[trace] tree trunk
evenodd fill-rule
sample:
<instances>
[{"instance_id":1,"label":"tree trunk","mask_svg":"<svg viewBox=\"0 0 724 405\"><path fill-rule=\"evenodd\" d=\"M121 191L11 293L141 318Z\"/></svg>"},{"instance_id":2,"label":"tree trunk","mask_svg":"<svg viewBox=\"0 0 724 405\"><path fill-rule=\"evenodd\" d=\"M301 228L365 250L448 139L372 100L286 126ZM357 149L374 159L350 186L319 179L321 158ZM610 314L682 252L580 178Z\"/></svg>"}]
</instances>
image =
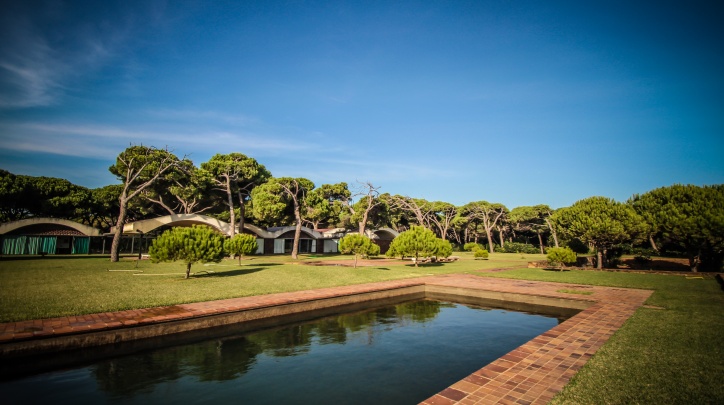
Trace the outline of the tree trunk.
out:
<instances>
[{"instance_id":1,"label":"tree trunk","mask_svg":"<svg viewBox=\"0 0 724 405\"><path fill-rule=\"evenodd\" d=\"M238 199L240 203L240 213L239 224L238 233L242 234L244 233L245 217L245 206L243 196L241 191L237 191Z\"/></svg>"},{"instance_id":2,"label":"tree trunk","mask_svg":"<svg viewBox=\"0 0 724 405\"><path fill-rule=\"evenodd\" d=\"M504 248L504 233L503 229L499 229L498 231L499 233L499 237L501 244L501 248Z\"/></svg>"},{"instance_id":3,"label":"tree trunk","mask_svg":"<svg viewBox=\"0 0 724 405\"><path fill-rule=\"evenodd\" d=\"M649 241L652 249L658 254L659 252L659 250L653 238L653 235L651 234L649 234Z\"/></svg>"},{"instance_id":4,"label":"tree trunk","mask_svg":"<svg viewBox=\"0 0 724 405\"><path fill-rule=\"evenodd\" d=\"M689 251L688 255L689 257L689 265L691 272L698 272L699 268L701 252L700 250L694 254L694 252Z\"/></svg>"},{"instance_id":5,"label":"tree trunk","mask_svg":"<svg viewBox=\"0 0 724 405\"><path fill-rule=\"evenodd\" d=\"M192 265L193 264L189 262L187 265L185 279L189 279L190 277L190 270Z\"/></svg>"},{"instance_id":6,"label":"tree trunk","mask_svg":"<svg viewBox=\"0 0 724 405\"><path fill-rule=\"evenodd\" d=\"M540 232L538 232L537 235L538 235L540 251L541 254L545 254L543 242L542 237Z\"/></svg>"},{"instance_id":7,"label":"tree trunk","mask_svg":"<svg viewBox=\"0 0 724 405\"><path fill-rule=\"evenodd\" d=\"M119 251L121 238L123 230L123 226L125 221L127 206L127 201L124 194L119 198L120 208L119 215L117 221L111 248L111 255L110 262L119 262Z\"/></svg>"},{"instance_id":8,"label":"tree trunk","mask_svg":"<svg viewBox=\"0 0 724 405\"><path fill-rule=\"evenodd\" d=\"M369 211L365 211L362 219L359 223L359 234L365 236L366 224L368 220Z\"/></svg>"},{"instance_id":9,"label":"tree trunk","mask_svg":"<svg viewBox=\"0 0 724 405\"><path fill-rule=\"evenodd\" d=\"M230 213L230 237L232 238L235 236L236 226L234 208L233 199L233 195L231 189L231 181L227 176L226 183L227 203L229 207Z\"/></svg>"},{"instance_id":10,"label":"tree trunk","mask_svg":"<svg viewBox=\"0 0 724 405\"><path fill-rule=\"evenodd\" d=\"M558 243L557 233L556 233L554 228L550 222L548 218L545 218L545 221L548 226L549 229L553 238L555 247L559 247L559 241Z\"/></svg>"},{"instance_id":11,"label":"tree trunk","mask_svg":"<svg viewBox=\"0 0 724 405\"><path fill-rule=\"evenodd\" d=\"M155 200L151 198L146 197L146 200L151 201L149 202L155 203L159 205L164 209L171 215L173 215L177 213L166 204L165 204L160 196L158 200Z\"/></svg>"},{"instance_id":12,"label":"tree trunk","mask_svg":"<svg viewBox=\"0 0 724 405\"><path fill-rule=\"evenodd\" d=\"M599 249L597 249L597 269L602 269L603 267L603 255L601 250Z\"/></svg>"},{"instance_id":13,"label":"tree trunk","mask_svg":"<svg viewBox=\"0 0 724 405\"><path fill-rule=\"evenodd\" d=\"M355 269L357 268L357 264L358 254L355 253L354 268Z\"/></svg>"},{"instance_id":14,"label":"tree trunk","mask_svg":"<svg viewBox=\"0 0 724 405\"><path fill-rule=\"evenodd\" d=\"M296 221L296 225L292 251L291 255L292 259L298 259L298 252L299 242L301 235L302 222L301 217L299 205L295 203L295 207L294 209Z\"/></svg>"},{"instance_id":15,"label":"tree trunk","mask_svg":"<svg viewBox=\"0 0 724 405\"><path fill-rule=\"evenodd\" d=\"M490 253L494 253L494 244L493 242L491 230L487 227L486 228L486 233L488 240L489 247Z\"/></svg>"}]
</instances>

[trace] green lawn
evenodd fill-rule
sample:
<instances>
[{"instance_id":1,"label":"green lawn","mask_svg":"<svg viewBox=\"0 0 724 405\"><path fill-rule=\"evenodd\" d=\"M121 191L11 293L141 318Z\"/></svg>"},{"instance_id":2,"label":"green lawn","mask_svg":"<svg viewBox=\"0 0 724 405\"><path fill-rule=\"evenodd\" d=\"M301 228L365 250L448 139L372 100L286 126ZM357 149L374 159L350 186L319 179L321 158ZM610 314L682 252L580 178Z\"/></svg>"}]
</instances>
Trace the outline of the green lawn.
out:
<instances>
[{"instance_id":1,"label":"green lawn","mask_svg":"<svg viewBox=\"0 0 724 405\"><path fill-rule=\"evenodd\" d=\"M176 304L371 282L453 272L468 272L479 269L524 265L529 260L537 260L539 255L526 255L500 254L489 260L473 260L470 253L462 253L460 262L441 265L427 265L416 268L410 264L390 265L382 262L378 267L313 266L304 264L324 260L323 255L302 256L301 260L293 261L287 256L263 256L244 259L240 266L236 260L227 260L215 265L194 264L191 270L196 276L184 281L185 264L181 263L154 264L147 260L138 261L128 258L113 264L106 257L81 256L60 258L3 258L0 262L0 322L4 322ZM352 260L351 256L333 255L333 260Z\"/></svg>"},{"instance_id":2,"label":"green lawn","mask_svg":"<svg viewBox=\"0 0 724 405\"><path fill-rule=\"evenodd\" d=\"M136 262L129 259L111 264L107 258L91 257L19 259L3 258L0 262L0 322L163 305L404 278L447 273L470 273L483 276L648 289L656 291L646 303L657 308L641 308L586 365L554 400L553 404L669 404L724 403L724 326L724 294L715 279L686 278L682 276L589 271L571 271L559 272L523 268L527 261L543 259L542 255L492 254L489 261L475 261L469 253L463 253L459 262L415 268L411 265L389 264L355 269L339 266L312 266L308 262L321 261L323 257L305 257L295 263L285 256L260 257L244 260L240 267L236 261L227 260L215 266L194 265L191 270L198 276L183 281L184 264L153 264L147 261ZM485 272L480 270L513 266L517 269L498 272ZM333 256L334 260L351 260L351 256Z\"/></svg>"},{"instance_id":3,"label":"green lawn","mask_svg":"<svg viewBox=\"0 0 724 405\"><path fill-rule=\"evenodd\" d=\"M641 308L626 323L596 354L551 403L558 404L724 404L724 292L713 278L690 278L672 275L640 274L588 271L553 272L536 269L518 269L501 273L483 274L487 276L620 287L651 289L656 291L645 304L657 308Z\"/></svg>"}]
</instances>

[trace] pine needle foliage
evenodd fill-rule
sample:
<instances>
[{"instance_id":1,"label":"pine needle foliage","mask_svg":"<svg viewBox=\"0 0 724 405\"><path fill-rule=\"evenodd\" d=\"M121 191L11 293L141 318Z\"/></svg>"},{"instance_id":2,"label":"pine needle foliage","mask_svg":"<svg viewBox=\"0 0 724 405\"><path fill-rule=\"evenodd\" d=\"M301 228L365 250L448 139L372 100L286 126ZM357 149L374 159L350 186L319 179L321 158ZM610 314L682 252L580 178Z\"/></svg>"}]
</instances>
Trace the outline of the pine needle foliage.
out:
<instances>
[{"instance_id":1,"label":"pine needle foliage","mask_svg":"<svg viewBox=\"0 0 724 405\"><path fill-rule=\"evenodd\" d=\"M177 227L166 231L153 242L149 249L149 254L152 262L156 263L174 261L182 261L186 263L186 273L185 278L188 279L190 275L191 264L198 262L204 263L213 262L220 262L224 256L224 237L207 226L194 225L191 227Z\"/></svg>"},{"instance_id":2,"label":"pine needle foliage","mask_svg":"<svg viewBox=\"0 0 724 405\"><path fill-rule=\"evenodd\" d=\"M404 232L399 235L393 240L387 253L387 257L400 256L415 257L415 266L417 267L420 258L435 256L440 257L449 257L452 253L452 247L449 242L439 238L430 230L421 226L414 226L409 230Z\"/></svg>"},{"instance_id":3,"label":"pine needle foliage","mask_svg":"<svg viewBox=\"0 0 724 405\"><path fill-rule=\"evenodd\" d=\"M224 249L228 254L239 257L239 264L241 264L242 256L255 253L258 248L258 244L255 236L248 234L237 234L232 238L226 239L224 243Z\"/></svg>"},{"instance_id":4,"label":"pine needle foliage","mask_svg":"<svg viewBox=\"0 0 724 405\"><path fill-rule=\"evenodd\" d=\"M354 268L357 268L357 261L359 256L374 256L380 253L379 246L374 243L371 239L366 236L358 234L349 234L340 239L338 247L342 254L355 254Z\"/></svg>"},{"instance_id":5,"label":"pine needle foliage","mask_svg":"<svg viewBox=\"0 0 724 405\"><path fill-rule=\"evenodd\" d=\"M564 264L572 264L576 262L577 258L575 252L567 247L560 247L556 248L548 248L547 258L549 265L556 267L560 267Z\"/></svg>"},{"instance_id":6,"label":"pine needle foliage","mask_svg":"<svg viewBox=\"0 0 724 405\"><path fill-rule=\"evenodd\" d=\"M617 245L636 241L641 237L648 234L648 226L640 216L630 206L605 197L592 197L575 202L572 206L559 210L551 217L563 236L568 239L577 238L595 248L597 252L597 268L602 268L605 260L610 260L608 253Z\"/></svg>"},{"instance_id":7,"label":"pine needle foliage","mask_svg":"<svg viewBox=\"0 0 724 405\"><path fill-rule=\"evenodd\" d=\"M478 259L482 259L487 260L489 256L489 252L485 249L481 247L477 247L473 250L474 254L474 258L477 260Z\"/></svg>"}]
</instances>

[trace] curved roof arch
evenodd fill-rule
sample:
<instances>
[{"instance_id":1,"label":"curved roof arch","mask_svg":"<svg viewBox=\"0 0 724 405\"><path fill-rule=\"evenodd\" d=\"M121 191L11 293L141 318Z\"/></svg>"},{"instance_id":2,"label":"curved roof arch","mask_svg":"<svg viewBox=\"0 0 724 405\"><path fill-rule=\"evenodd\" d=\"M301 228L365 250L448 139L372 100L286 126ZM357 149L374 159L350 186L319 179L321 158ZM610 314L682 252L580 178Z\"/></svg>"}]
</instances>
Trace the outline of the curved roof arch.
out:
<instances>
[{"instance_id":1,"label":"curved roof arch","mask_svg":"<svg viewBox=\"0 0 724 405\"><path fill-rule=\"evenodd\" d=\"M399 233L393 229L389 228L381 228L374 230L367 230L366 232L371 239L393 239L399 235Z\"/></svg>"},{"instance_id":2,"label":"curved roof arch","mask_svg":"<svg viewBox=\"0 0 724 405\"><path fill-rule=\"evenodd\" d=\"M203 224L211 227L226 235L229 235L231 228L229 223L210 217L198 214L175 214L128 223L123 225L123 233L129 234L142 233L148 233L162 226L188 226L194 224Z\"/></svg>"},{"instance_id":3,"label":"curved roof arch","mask_svg":"<svg viewBox=\"0 0 724 405\"><path fill-rule=\"evenodd\" d=\"M69 220L57 218L39 217L35 218L29 218L0 224L0 234L6 234L24 227L36 225L48 225L46 224L58 225L71 228L87 236L101 236L101 230Z\"/></svg>"},{"instance_id":4,"label":"curved roof arch","mask_svg":"<svg viewBox=\"0 0 724 405\"><path fill-rule=\"evenodd\" d=\"M271 233L255 225L249 224L250 223L245 223L244 225L244 229L254 234L258 237L268 239L266 238L271 238L273 237Z\"/></svg>"},{"instance_id":5,"label":"curved roof arch","mask_svg":"<svg viewBox=\"0 0 724 405\"><path fill-rule=\"evenodd\" d=\"M287 232L296 230L296 227L292 226L285 226L283 227L279 227L270 229L270 231L273 229L270 236L275 239ZM301 230L302 232L315 239L320 239L324 236L322 234L306 227L302 227Z\"/></svg>"}]
</instances>

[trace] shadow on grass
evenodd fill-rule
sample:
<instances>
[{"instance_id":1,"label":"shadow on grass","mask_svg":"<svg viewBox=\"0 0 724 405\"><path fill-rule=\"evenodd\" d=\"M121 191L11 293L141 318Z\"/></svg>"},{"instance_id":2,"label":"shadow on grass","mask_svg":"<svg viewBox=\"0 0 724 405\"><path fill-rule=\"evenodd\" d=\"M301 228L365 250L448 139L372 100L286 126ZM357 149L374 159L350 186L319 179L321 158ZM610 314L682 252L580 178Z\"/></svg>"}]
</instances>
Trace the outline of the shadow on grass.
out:
<instances>
[{"instance_id":1,"label":"shadow on grass","mask_svg":"<svg viewBox=\"0 0 724 405\"><path fill-rule=\"evenodd\" d=\"M283 265L283 263L255 263L252 265L258 266L262 266L266 267L277 266ZM242 266L246 263L242 262ZM250 265L251 265L251 263L247 264Z\"/></svg>"},{"instance_id":2,"label":"shadow on grass","mask_svg":"<svg viewBox=\"0 0 724 405\"><path fill-rule=\"evenodd\" d=\"M418 268L435 267L441 267L445 265L445 263L433 262L429 262L431 263L421 263L417 266ZM415 267L415 265L413 264L407 264L404 266L409 267Z\"/></svg>"},{"instance_id":3,"label":"shadow on grass","mask_svg":"<svg viewBox=\"0 0 724 405\"><path fill-rule=\"evenodd\" d=\"M206 270L202 270L198 272L193 274L193 277L208 277L212 278L227 277L238 276L255 273L263 270L263 268L251 268L249 269L242 269L234 270L219 272L207 272Z\"/></svg>"}]
</instances>

